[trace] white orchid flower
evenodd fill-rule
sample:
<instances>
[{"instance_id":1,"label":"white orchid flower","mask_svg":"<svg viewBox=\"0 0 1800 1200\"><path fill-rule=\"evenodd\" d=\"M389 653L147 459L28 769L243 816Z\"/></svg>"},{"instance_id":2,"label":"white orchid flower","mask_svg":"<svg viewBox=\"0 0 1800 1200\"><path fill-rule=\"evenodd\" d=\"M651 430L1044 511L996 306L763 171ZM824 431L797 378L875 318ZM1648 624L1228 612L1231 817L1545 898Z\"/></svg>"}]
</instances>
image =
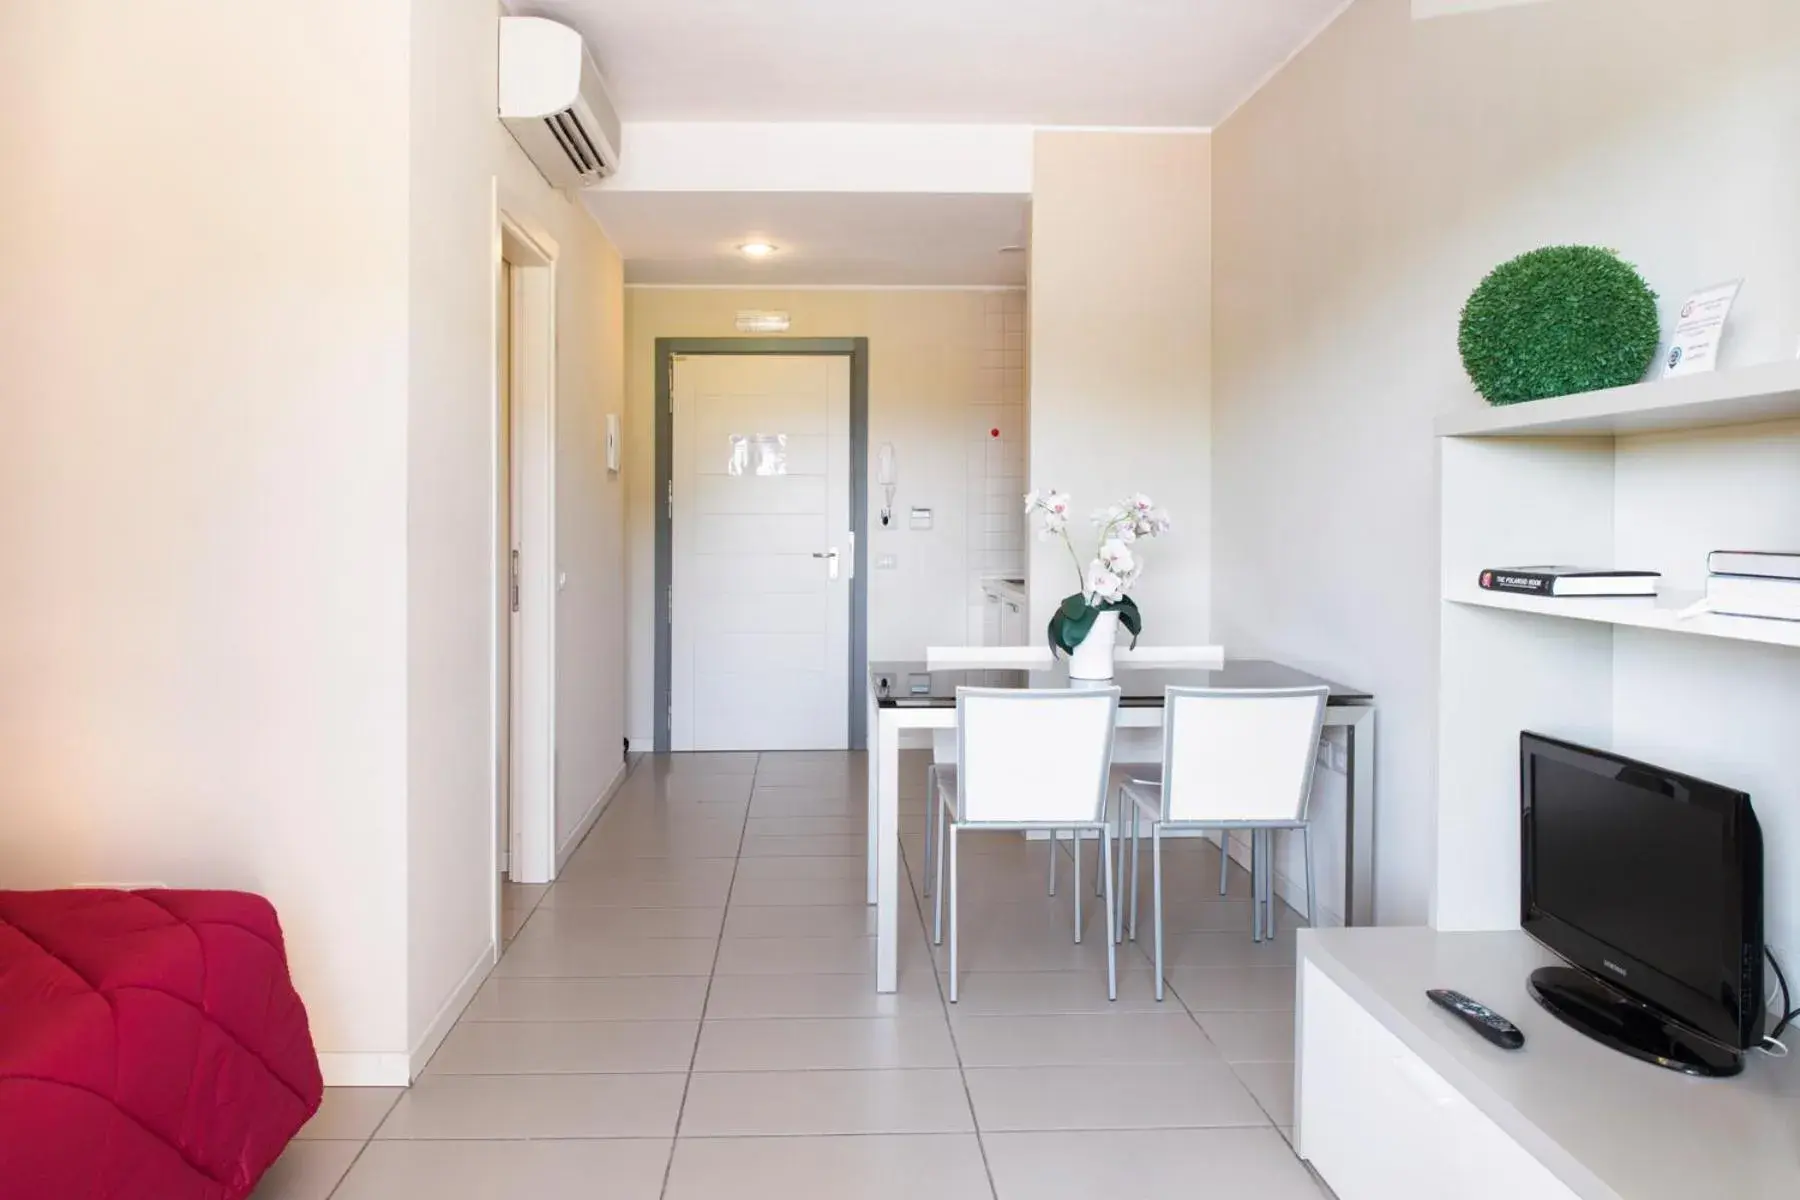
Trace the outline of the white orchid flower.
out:
<instances>
[{"instance_id":1,"label":"white orchid flower","mask_svg":"<svg viewBox=\"0 0 1800 1200\"><path fill-rule=\"evenodd\" d=\"M1136 562L1131 549L1124 540L1114 537L1101 546L1097 560L1113 573L1122 577L1131 575L1136 569Z\"/></svg>"},{"instance_id":2,"label":"white orchid flower","mask_svg":"<svg viewBox=\"0 0 1800 1200\"><path fill-rule=\"evenodd\" d=\"M1038 490L1034 489L1024 495L1024 510L1027 515L1037 510L1041 502L1041 494Z\"/></svg>"},{"instance_id":3,"label":"white orchid flower","mask_svg":"<svg viewBox=\"0 0 1800 1200\"><path fill-rule=\"evenodd\" d=\"M1123 598L1125 586L1124 580L1108 568L1100 560L1096 560L1088 566L1086 582L1089 595L1092 603L1115 602Z\"/></svg>"}]
</instances>

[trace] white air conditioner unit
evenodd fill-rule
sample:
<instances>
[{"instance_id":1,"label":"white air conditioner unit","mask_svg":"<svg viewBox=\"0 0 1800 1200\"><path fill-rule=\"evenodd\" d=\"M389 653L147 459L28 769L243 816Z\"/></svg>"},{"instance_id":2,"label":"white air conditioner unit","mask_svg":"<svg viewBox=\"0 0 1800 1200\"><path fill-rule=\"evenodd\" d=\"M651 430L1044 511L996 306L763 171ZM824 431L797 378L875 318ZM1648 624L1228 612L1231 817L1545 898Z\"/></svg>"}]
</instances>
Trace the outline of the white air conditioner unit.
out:
<instances>
[{"instance_id":1,"label":"white air conditioner unit","mask_svg":"<svg viewBox=\"0 0 1800 1200\"><path fill-rule=\"evenodd\" d=\"M502 17L500 30L499 105L502 122L552 186L569 190L588 186L613 173L619 165L622 126L599 71L577 30L551 20L527 17Z\"/></svg>"}]
</instances>

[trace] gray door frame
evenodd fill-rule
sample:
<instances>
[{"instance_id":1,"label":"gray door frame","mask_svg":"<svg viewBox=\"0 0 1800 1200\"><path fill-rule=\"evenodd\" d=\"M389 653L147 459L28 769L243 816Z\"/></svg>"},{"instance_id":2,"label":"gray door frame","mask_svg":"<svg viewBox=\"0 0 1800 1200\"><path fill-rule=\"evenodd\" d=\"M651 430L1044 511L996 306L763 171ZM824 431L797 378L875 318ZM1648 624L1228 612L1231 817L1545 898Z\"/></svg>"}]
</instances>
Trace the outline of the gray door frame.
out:
<instances>
[{"instance_id":1,"label":"gray door frame","mask_svg":"<svg viewBox=\"0 0 1800 1200\"><path fill-rule=\"evenodd\" d=\"M655 343L655 593L654 750L667 753L671 743L672 630L669 600L672 577L672 509L668 502L673 478L673 365L676 357L766 355L847 357L850 361L850 454L851 462L850 529L853 535L851 635L847 666L849 674L848 705L849 746L854 750L866 749L868 631L868 338L771 338L656 338Z\"/></svg>"}]
</instances>

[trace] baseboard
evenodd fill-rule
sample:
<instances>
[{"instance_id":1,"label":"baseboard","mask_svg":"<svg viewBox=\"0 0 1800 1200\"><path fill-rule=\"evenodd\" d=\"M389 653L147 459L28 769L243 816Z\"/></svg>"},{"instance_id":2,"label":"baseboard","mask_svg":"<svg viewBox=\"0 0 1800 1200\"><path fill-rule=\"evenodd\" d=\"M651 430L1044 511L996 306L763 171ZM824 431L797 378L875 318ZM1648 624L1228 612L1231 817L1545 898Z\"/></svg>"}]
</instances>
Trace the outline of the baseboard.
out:
<instances>
[{"instance_id":1,"label":"baseboard","mask_svg":"<svg viewBox=\"0 0 1800 1200\"><path fill-rule=\"evenodd\" d=\"M325 1087L409 1087L411 1076L407 1055L400 1053L354 1052L319 1053L318 1058Z\"/></svg>"},{"instance_id":2,"label":"baseboard","mask_svg":"<svg viewBox=\"0 0 1800 1200\"><path fill-rule=\"evenodd\" d=\"M408 1073L403 1085L408 1085L419 1076L496 965L498 955L494 944L490 941L435 1016L421 1039L414 1047L405 1066Z\"/></svg>"},{"instance_id":3,"label":"baseboard","mask_svg":"<svg viewBox=\"0 0 1800 1200\"><path fill-rule=\"evenodd\" d=\"M635 764L629 761L620 767L606 789L597 797L569 835L558 847L555 860L556 872L559 875L569 859L593 827L630 774Z\"/></svg>"}]
</instances>

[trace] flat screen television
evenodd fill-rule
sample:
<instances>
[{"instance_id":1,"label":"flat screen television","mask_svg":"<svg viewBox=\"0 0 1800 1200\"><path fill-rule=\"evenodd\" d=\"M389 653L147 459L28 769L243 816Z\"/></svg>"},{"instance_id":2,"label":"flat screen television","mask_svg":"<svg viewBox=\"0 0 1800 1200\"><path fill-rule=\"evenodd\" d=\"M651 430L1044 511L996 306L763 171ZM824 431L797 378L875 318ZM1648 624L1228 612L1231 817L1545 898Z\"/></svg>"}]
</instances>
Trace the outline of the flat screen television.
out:
<instances>
[{"instance_id":1,"label":"flat screen television","mask_svg":"<svg viewBox=\"0 0 1800 1200\"><path fill-rule=\"evenodd\" d=\"M1527 732L1521 735L1522 844L1522 928L1570 965L1543 968L1530 979L1533 998L1562 1020L1623 1052L1693 1075L1731 1075L1742 1069L1743 1052L1759 1044L1764 1029L1763 852L1761 830L1746 793L1610 753Z\"/></svg>"}]
</instances>

